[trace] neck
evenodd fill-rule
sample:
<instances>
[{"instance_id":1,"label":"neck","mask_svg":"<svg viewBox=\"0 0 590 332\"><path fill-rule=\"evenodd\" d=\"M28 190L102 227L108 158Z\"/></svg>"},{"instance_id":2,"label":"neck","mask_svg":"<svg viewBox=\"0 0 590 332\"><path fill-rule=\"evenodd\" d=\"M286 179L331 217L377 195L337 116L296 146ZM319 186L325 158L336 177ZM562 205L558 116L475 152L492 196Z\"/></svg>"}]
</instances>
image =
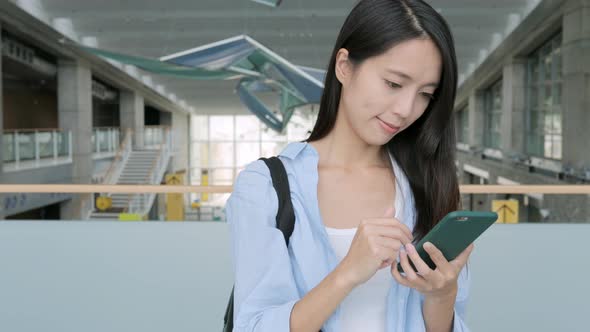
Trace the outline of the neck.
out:
<instances>
[{"instance_id":1,"label":"neck","mask_svg":"<svg viewBox=\"0 0 590 332\"><path fill-rule=\"evenodd\" d=\"M320 158L320 164L326 167L334 167L350 169L373 167L389 167L389 156L387 150L384 146L371 145L366 142L354 132L348 121L342 116L338 116L334 127L330 133L321 139L310 143L318 151ZM339 115L344 113L338 111Z\"/></svg>"}]
</instances>

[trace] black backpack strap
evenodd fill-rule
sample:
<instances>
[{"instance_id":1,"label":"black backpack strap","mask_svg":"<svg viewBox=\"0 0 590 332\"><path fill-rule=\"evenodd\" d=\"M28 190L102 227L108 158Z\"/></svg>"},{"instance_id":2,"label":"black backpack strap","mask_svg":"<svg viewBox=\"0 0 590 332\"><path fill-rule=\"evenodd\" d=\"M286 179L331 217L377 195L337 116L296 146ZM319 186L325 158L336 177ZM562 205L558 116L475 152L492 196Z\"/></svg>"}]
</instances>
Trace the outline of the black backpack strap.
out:
<instances>
[{"instance_id":1,"label":"black backpack strap","mask_svg":"<svg viewBox=\"0 0 590 332\"><path fill-rule=\"evenodd\" d=\"M232 332L233 330L233 311L234 305L233 301L234 297L234 287L232 287L232 291L231 294L226 310L224 317L224 323L223 332Z\"/></svg>"},{"instance_id":2,"label":"black backpack strap","mask_svg":"<svg viewBox=\"0 0 590 332\"><path fill-rule=\"evenodd\" d=\"M276 227L280 229L284 236L286 244L288 247L290 237L294 229L295 219L294 211L291 200L290 189L287 173L281 160L277 157L272 157L270 158L261 158L258 160L263 160L266 164L270 171L273 186L277 194L278 202L278 209L276 217ZM233 308L234 290L232 287L232 292L228 304L224 318L224 327L223 332L231 332L233 329Z\"/></svg>"},{"instance_id":3,"label":"black backpack strap","mask_svg":"<svg viewBox=\"0 0 590 332\"><path fill-rule=\"evenodd\" d=\"M291 199L290 190L287 173L281 160L277 157L272 157L270 158L261 158L258 160L263 160L268 166L272 178L273 186L277 194L278 202L278 209L276 219L276 227L282 231L286 244L288 247L290 237L294 229L295 217Z\"/></svg>"}]
</instances>

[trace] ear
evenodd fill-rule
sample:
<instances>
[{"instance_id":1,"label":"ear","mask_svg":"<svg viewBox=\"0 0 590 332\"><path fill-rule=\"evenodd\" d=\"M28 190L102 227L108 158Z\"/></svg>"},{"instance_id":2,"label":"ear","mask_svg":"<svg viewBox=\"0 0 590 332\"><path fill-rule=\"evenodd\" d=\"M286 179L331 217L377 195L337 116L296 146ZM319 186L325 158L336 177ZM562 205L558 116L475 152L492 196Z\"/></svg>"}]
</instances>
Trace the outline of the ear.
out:
<instances>
[{"instance_id":1,"label":"ear","mask_svg":"<svg viewBox=\"0 0 590 332\"><path fill-rule=\"evenodd\" d=\"M349 52L344 48L340 48L336 55L335 68L335 74L337 79L343 86L347 85L351 77L352 73L352 64L349 58Z\"/></svg>"}]
</instances>

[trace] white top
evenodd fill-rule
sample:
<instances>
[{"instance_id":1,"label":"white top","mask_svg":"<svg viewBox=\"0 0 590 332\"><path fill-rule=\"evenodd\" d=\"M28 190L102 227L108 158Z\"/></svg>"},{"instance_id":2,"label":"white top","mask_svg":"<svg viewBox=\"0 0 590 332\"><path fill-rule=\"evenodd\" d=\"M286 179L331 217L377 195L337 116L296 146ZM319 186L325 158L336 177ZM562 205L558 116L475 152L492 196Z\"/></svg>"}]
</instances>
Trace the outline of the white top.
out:
<instances>
[{"instance_id":1,"label":"white top","mask_svg":"<svg viewBox=\"0 0 590 332\"><path fill-rule=\"evenodd\" d=\"M369 331L374 332L386 332L386 327L385 320L387 299L388 291L391 285L393 279L389 266L380 270L370 279L365 283L354 288L345 299L341 302L342 318L341 326L343 332ZM331 244L339 261L345 257L349 249L357 228L339 229L325 227ZM401 191L399 184L399 177L404 175L397 166L392 157L396 179L396 187L395 200L394 204L396 213L395 217L398 218L398 211L402 210L401 206L403 202Z\"/></svg>"}]
</instances>

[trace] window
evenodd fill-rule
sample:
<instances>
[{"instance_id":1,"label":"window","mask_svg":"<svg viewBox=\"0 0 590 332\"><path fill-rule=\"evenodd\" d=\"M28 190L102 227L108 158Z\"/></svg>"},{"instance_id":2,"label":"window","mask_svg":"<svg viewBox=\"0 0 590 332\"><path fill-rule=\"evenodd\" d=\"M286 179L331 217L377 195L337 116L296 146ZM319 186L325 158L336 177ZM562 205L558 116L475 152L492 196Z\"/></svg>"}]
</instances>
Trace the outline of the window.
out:
<instances>
[{"instance_id":1,"label":"window","mask_svg":"<svg viewBox=\"0 0 590 332\"><path fill-rule=\"evenodd\" d=\"M309 136L308 132L312 130L315 119L313 112L307 108L295 111L287 128L283 134L279 134L268 128L254 115L217 115L213 116L199 115L191 117L191 181L193 185L232 185L238 173L248 164L261 157L268 157L279 154L288 143L303 140ZM228 195L211 195L205 196L212 205L224 205ZM192 194L191 199L198 198L200 194Z\"/></svg>"},{"instance_id":2,"label":"window","mask_svg":"<svg viewBox=\"0 0 590 332\"><path fill-rule=\"evenodd\" d=\"M500 80L484 91L484 146L489 148L500 149L501 147L501 129L502 107L502 80Z\"/></svg>"},{"instance_id":3,"label":"window","mask_svg":"<svg viewBox=\"0 0 590 332\"><path fill-rule=\"evenodd\" d=\"M562 61L561 50L562 36L561 31L529 56L527 61L526 110L526 152L531 155L549 159L561 160L562 154Z\"/></svg>"},{"instance_id":4,"label":"window","mask_svg":"<svg viewBox=\"0 0 590 332\"><path fill-rule=\"evenodd\" d=\"M234 116L209 116L209 132L210 134L209 139L212 141L233 141L234 135Z\"/></svg>"},{"instance_id":5,"label":"window","mask_svg":"<svg viewBox=\"0 0 590 332\"><path fill-rule=\"evenodd\" d=\"M251 141L255 141L259 140L260 136L260 132L261 126L259 120L255 116L251 116L247 115L248 116L236 116L236 139L240 141L247 140Z\"/></svg>"},{"instance_id":6,"label":"window","mask_svg":"<svg viewBox=\"0 0 590 332\"><path fill-rule=\"evenodd\" d=\"M205 141L209 139L208 131L209 127L208 122L208 116L199 115L197 116L192 116L190 121L191 125L190 131L192 140Z\"/></svg>"}]
</instances>

